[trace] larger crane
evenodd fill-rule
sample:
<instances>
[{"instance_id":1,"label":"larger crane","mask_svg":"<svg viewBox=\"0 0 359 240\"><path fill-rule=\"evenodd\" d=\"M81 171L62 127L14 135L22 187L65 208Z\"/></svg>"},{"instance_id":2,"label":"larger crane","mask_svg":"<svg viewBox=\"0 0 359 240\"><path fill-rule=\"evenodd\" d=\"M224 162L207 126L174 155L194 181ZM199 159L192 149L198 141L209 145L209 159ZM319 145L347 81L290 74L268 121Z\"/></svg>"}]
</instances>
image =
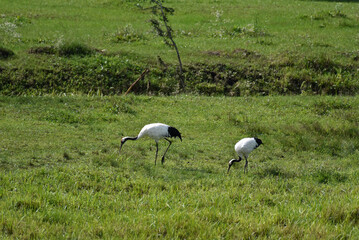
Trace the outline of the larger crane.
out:
<instances>
[{"instance_id":1,"label":"larger crane","mask_svg":"<svg viewBox=\"0 0 359 240\"><path fill-rule=\"evenodd\" d=\"M169 142L169 144L163 155L161 160L162 164L164 163L165 159L165 155L167 152L172 143L168 138L175 137L173 138L178 137L182 141L181 135L179 131L175 128L165 124L161 123L153 123L144 126L136 137L123 137L121 140L121 145L119 151L120 154L123 144L128 140L137 140L145 136L147 136L155 140L156 144L156 149L155 164L156 166L156 162L158 153L158 141L162 139L164 139Z\"/></svg>"}]
</instances>

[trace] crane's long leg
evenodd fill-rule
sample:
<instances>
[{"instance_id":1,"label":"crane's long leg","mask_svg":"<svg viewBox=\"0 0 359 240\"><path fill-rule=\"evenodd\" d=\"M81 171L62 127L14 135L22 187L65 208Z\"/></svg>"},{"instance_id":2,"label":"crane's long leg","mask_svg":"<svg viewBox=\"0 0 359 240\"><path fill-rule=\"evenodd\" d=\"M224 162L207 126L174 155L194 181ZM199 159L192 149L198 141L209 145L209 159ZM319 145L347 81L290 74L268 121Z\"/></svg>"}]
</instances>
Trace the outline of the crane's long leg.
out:
<instances>
[{"instance_id":1,"label":"crane's long leg","mask_svg":"<svg viewBox=\"0 0 359 240\"><path fill-rule=\"evenodd\" d=\"M248 168L247 170L248 165L248 161L246 155L245 158L246 162L244 168L244 173L246 173L246 168L248 173Z\"/></svg>"},{"instance_id":2,"label":"crane's long leg","mask_svg":"<svg viewBox=\"0 0 359 240\"><path fill-rule=\"evenodd\" d=\"M156 162L158 153L158 143L156 140L156 153L155 160L155 164L156 166Z\"/></svg>"},{"instance_id":3,"label":"crane's long leg","mask_svg":"<svg viewBox=\"0 0 359 240\"><path fill-rule=\"evenodd\" d=\"M163 157L162 158L162 162L161 160L162 164L163 164L165 160L163 159L165 159L165 155L167 152L172 143L173 142L166 138L163 138L169 142L169 144L167 148L164 153Z\"/></svg>"}]
</instances>

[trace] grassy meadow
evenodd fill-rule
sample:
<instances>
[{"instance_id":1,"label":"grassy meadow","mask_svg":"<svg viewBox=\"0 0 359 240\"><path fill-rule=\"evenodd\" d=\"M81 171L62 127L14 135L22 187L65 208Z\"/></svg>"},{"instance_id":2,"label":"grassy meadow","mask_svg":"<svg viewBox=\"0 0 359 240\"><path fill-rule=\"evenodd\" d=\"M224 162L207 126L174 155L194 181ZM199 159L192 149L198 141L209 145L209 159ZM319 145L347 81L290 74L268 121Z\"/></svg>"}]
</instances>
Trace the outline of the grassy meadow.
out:
<instances>
[{"instance_id":1,"label":"grassy meadow","mask_svg":"<svg viewBox=\"0 0 359 240\"><path fill-rule=\"evenodd\" d=\"M271 0L181 1L167 0L164 5L175 9L174 15L169 17L184 66L184 75L187 85L187 92L208 95L244 96L282 94L315 94L334 95L338 94L353 95L359 92L358 76L359 60L359 5L357 1L327 1ZM168 95L178 93L176 76L177 72L177 60L175 51L164 44L162 39L155 34L148 20L152 17L150 10L143 10L150 6L147 1L113 0L91 1L87 0L73 1L48 0L44 1L0 0L0 46L11 51L13 57L5 57L11 53L0 54L0 93L6 95L69 93L102 94L117 94L125 92L131 83L147 68L151 70L145 82L139 82L133 91L137 93L164 94Z\"/></svg>"},{"instance_id":2,"label":"grassy meadow","mask_svg":"<svg viewBox=\"0 0 359 240\"><path fill-rule=\"evenodd\" d=\"M212 97L179 95L170 97L134 96L90 97L74 96L12 97L0 96L0 170L0 206L1 210L0 233L2 239L154 239L158 238L175 239L354 239L359 235L359 164L358 139L359 97L280 96L266 97ZM121 136L136 136L143 125L151 122L163 122L178 128L182 134L183 143L176 139L169 150L165 164L154 165L155 145L153 140L145 139L126 143L120 156L118 152ZM230 174L226 173L229 160L235 157L234 145L241 137L258 136L265 142L249 156L249 173L243 174L243 161L232 167ZM163 153L168 142L162 141L159 154Z\"/></svg>"},{"instance_id":3,"label":"grassy meadow","mask_svg":"<svg viewBox=\"0 0 359 240\"><path fill-rule=\"evenodd\" d=\"M167 0L163 5L174 8L175 12L170 18L170 23L175 32L175 38L186 63L207 61L222 62L235 62L236 58L222 56L231 53L236 49L245 49L267 56L274 56L288 52L302 54L302 56L327 54L331 57L339 57L343 54L354 54L358 50L359 38L358 32L359 8L357 1L311 1L265 0L257 1L243 0L211 1L207 0L187 1ZM3 45L12 49L22 57L31 47L40 46L58 45L62 42L81 42L98 49L105 49L111 53L129 54L144 58L154 58L159 54L166 62L176 62L175 52L163 46L161 39L155 36L148 21L151 16L151 12L142 10L137 5L138 3L145 8L150 6L146 1L116 0L91 1L87 0L73 1L45 0L19 1L1 0L1 26ZM210 52L218 54L207 54Z\"/></svg>"},{"instance_id":4,"label":"grassy meadow","mask_svg":"<svg viewBox=\"0 0 359 240\"><path fill-rule=\"evenodd\" d=\"M359 235L359 70L359 2L354 0L333 1L287 0L195 0L168 0L163 4L176 10L169 18L184 66L185 90L179 90L176 53L156 35L148 22L151 17L148 1L114 0L0 0L0 239L357 239ZM144 124L162 122L178 128L184 141L175 140L166 156L165 165L154 164L155 142L149 139L127 142L118 155L121 136L136 136ZM234 146L242 137L260 137L264 143L249 156L248 174L243 173L244 162L235 164L227 175L228 161L235 157ZM145 79L138 82L127 97L122 95L147 67L150 71ZM161 141L159 155L166 149L167 141Z\"/></svg>"}]
</instances>

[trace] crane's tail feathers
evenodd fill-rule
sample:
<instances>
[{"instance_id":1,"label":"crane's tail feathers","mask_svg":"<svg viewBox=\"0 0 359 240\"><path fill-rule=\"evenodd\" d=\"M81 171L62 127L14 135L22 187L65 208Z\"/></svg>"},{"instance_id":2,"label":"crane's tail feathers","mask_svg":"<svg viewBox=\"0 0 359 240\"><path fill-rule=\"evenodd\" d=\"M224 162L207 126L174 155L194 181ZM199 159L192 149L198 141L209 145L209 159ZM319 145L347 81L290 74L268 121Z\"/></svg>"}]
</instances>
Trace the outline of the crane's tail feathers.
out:
<instances>
[{"instance_id":1,"label":"crane's tail feathers","mask_svg":"<svg viewBox=\"0 0 359 240\"><path fill-rule=\"evenodd\" d=\"M169 135L171 137L179 137L182 142L181 133L175 128L170 126L168 129Z\"/></svg>"}]
</instances>

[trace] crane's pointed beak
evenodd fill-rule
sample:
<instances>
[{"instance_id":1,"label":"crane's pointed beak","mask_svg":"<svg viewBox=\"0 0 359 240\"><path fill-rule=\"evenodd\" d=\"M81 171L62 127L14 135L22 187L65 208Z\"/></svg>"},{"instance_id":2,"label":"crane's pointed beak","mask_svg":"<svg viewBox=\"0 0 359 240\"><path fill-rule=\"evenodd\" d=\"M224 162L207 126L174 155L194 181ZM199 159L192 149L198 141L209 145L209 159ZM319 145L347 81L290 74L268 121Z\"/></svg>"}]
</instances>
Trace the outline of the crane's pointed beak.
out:
<instances>
[{"instance_id":1,"label":"crane's pointed beak","mask_svg":"<svg viewBox=\"0 0 359 240\"><path fill-rule=\"evenodd\" d=\"M232 165L233 164L229 164L228 168L227 173L228 174Z\"/></svg>"},{"instance_id":2,"label":"crane's pointed beak","mask_svg":"<svg viewBox=\"0 0 359 240\"><path fill-rule=\"evenodd\" d=\"M119 149L119 155L121 153L121 149L122 149L123 144L122 141Z\"/></svg>"}]
</instances>

